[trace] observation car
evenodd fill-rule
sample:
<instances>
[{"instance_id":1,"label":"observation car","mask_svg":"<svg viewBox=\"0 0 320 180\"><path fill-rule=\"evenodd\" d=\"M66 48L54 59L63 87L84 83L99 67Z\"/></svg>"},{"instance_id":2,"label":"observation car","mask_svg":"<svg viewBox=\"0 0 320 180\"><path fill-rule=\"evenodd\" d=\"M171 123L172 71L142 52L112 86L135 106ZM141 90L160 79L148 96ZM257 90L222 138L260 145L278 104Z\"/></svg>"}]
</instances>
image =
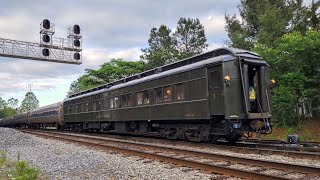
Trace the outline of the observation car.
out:
<instances>
[{"instance_id":1,"label":"observation car","mask_svg":"<svg viewBox=\"0 0 320 180\"><path fill-rule=\"evenodd\" d=\"M98 87L71 95L63 101L64 111L64 117L63 128L75 130L97 130L114 131L123 133L130 132L158 132L163 136L169 139L186 139L197 142L202 141L215 141L219 138L225 138L231 141L236 141L243 135L250 132L271 133L272 129L271 125L269 66L258 54L245 50L233 48L220 48L167 65L160 67Z\"/></svg>"}]
</instances>

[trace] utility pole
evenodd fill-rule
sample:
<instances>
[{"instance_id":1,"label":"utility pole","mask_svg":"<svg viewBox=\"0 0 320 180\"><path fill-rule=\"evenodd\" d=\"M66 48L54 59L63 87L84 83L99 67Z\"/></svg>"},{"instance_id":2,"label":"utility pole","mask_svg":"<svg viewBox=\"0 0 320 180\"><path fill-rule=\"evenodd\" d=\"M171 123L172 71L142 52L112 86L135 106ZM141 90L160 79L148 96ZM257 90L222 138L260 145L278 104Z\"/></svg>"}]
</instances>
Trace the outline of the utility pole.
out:
<instances>
[{"instance_id":1,"label":"utility pole","mask_svg":"<svg viewBox=\"0 0 320 180\"><path fill-rule=\"evenodd\" d=\"M34 84L30 83L32 84L28 84L29 90L29 92L32 92L32 85Z\"/></svg>"}]
</instances>

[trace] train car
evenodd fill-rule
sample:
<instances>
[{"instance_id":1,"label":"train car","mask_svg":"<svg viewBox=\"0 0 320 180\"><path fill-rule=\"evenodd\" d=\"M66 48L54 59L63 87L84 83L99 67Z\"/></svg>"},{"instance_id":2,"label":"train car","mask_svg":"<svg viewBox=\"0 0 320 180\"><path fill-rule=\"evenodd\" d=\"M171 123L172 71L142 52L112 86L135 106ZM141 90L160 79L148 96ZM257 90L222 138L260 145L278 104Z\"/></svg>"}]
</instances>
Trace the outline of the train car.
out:
<instances>
[{"instance_id":1,"label":"train car","mask_svg":"<svg viewBox=\"0 0 320 180\"><path fill-rule=\"evenodd\" d=\"M11 117L6 117L1 120L2 121L1 126L6 127L14 127L14 124L12 123L14 118L13 116L9 116Z\"/></svg>"},{"instance_id":2,"label":"train car","mask_svg":"<svg viewBox=\"0 0 320 180\"><path fill-rule=\"evenodd\" d=\"M75 130L114 130L118 132L145 132L156 131L169 139L186 139L197 142L202 141L215 141L219 138L225 138L231 141L235 141L248 132L271 133L270 87L268 70L269 66L258 54L246 50L231 48L221 48L211 51L139 74L108 84L92 89L71 95L64 101L64 127Z\"/></svg>"},{"instance_id":3,"label":"train car","mask_svg":"<svg viewBox=\"0 0 320 180\"><path fill-rule=\"evenodd\" d=\"M59 129L60 129L63 119L63 113L62 102L58 102L60 103L57 103L49 105L42 107L37 108L31 111L30 110L29 119L29 123L30 127L42 128L51 127L56 127Z\"/></svg>"},{"instance_id":4,"label":"train car","mask_svg":"<svg viewBox=\"0 0 320 180\"><path fill-rule=\"evenodd\" d=\"M26 127L28 126L28 122L29 112L25 112L23 113L22 113L15 115L12 119L10 123L10 125L14 125L12 126L20 128Z\"/></svg>"}]
</instances>

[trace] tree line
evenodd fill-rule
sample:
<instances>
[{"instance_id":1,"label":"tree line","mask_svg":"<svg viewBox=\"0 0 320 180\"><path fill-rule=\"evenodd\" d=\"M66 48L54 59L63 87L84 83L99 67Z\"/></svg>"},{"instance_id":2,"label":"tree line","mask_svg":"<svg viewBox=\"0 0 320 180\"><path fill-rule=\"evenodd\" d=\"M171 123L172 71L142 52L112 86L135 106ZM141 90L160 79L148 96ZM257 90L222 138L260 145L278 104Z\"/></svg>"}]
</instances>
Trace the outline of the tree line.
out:
<instances>
[{"instance_id":1,"label":"tree line","mask_svg":"<svg viewBox=\"0 0 320 180\"><path fill-rule=\"evenodd\" d=\"M21 103L20 107L19 104L19 100L14 98L11 98L7 100L7 101L0 97L0 118L2 118L16 115L16 114L29 111L39 107L39 102L37 98L33 92L27 92L25 96L25 97Z\"/></svg>"},{"instance_id":2,"label":"tree line","mask_svg":"<svg viewBox=\"0 0 320 180\"><path fill-rule=\"evenodd\" d=\"M307 103L311 105L309 110L315 116L319 117L320 107L320 35L320 18L319 11L320 1L312 0L311 4L306 4L301 0L269 0L259 1L241 0L238 7L240 18L236 15L225 15L226 25L226 29L230 38L229 45L254 51L261 55L271 66L271 77L277 80L279 85L273 92L272 100L273 106L273 112L275 125L282 126L294 126L298 123L297 118L299 118L297 107L303 103Z\"/></svg>"},{"instance_id":3,"label":"tree line","mask_svg":"<svg viewBox=\"0 0 320 180\"><path fill-rule=\"evenodd\" d=\"M313 114L319 116L320 104L320 23L319 10L320 2L313 0L310 4L306 4L301 0L265 0L259 1L241 0L238 6L238 13L233 15L225 14L225 29L229 38L227 45L238 48L246 49L259 53L270 65L270 71L271 77L277 80L278 86L273 90L272 103L275 126L294 126L297 122L297 108L302 100L311 103L313 108ZM164 24L159 27L153 27L150 32L150 36L148 40L148 47L141 49L142 54L139 60L127 61L120 59L112 59L108 62L102 64L98 70L86 69L86 73L71 84L69 94L92 88L93 87L107 83L150 69L174 62L200 53L208 47L204 27L198 18L180 18L174 31Z\"/></svg>"}]
</instances>

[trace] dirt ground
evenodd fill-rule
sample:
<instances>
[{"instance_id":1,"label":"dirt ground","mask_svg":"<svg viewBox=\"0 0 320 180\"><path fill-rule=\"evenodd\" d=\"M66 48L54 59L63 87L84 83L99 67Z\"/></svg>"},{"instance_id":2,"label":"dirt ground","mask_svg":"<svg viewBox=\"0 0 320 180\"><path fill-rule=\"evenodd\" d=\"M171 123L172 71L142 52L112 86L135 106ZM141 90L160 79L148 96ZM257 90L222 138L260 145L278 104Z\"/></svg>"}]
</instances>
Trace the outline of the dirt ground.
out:
<instances>
[{"instance_id":1,"label":"dirt ground","mask_svg":"<svg viewBox=\"0 0 320 180\"><path fill-rule=\"evenodd\" d=\"M304 142L307 141L313 141L320 142L320 118L314 118L312 119L305 119L301 120L301 128L287 128L289 129L281 128L273 128L273 130L272 134L268 135L260 135L260 138L265 139L271 139L286 140L288 134L295 134L293 133L299 134L300 138L300 141ZM258 137L256 134L255 137Z\"/></svg>"}]
</instances>

